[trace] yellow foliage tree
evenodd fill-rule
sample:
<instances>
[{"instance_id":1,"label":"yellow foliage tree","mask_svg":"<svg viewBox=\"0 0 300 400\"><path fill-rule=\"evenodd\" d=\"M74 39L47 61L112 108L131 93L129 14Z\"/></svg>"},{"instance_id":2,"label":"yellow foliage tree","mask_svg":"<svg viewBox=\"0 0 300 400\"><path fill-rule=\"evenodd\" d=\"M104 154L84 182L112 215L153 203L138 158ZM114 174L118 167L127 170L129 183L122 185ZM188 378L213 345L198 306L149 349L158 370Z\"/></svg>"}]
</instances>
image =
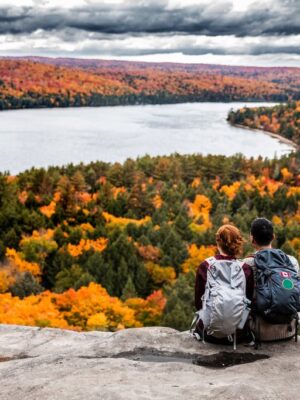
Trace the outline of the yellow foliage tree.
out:
<instances>
[{"instance_id":1,"label":"yellow foliage tree","mask_svg":"<svg viewBox=\"0 0 300 400\"><path fill-rule=\"evenodd\" d=\"M162 208L161 207L163 204L163 202L160 195L158 194L156 194L153 199L152 202L152 203L156 209Z\"/></svg>"},{"instance_id":2,"label":"yellow foliage tree","mask_svg":"<svg viewBox=\"0 0 300 400\"><path fill-rule=\"evenodd\" d=\"M112 226L117 226L123 228L127 226L129 224L134 224L138 226L143 225L151 221L151 218L148 216L144 217L144 218L139 220L130 218L120 217L116 217L112 215L107 212L103 212L102 214L106 222Z\"/></svg>"},{"instance_id":3,"label":"yellow foliage tree","mask_svg":"<svg viewBox=\"0 0 300 400\"><path fill-rule=\"evenodd\" d=\"M202 232L208 230L212 225L210 219L210 212L212 205L210 199L204 195L197 195L193 203L188 202L189 214L194 220L190 225L191 229L197 232Z\"/></svg>"},{"instance_id":4,"label":"yellow foliage tree","mask_svg":"<svg viewBox=\"0 0 300 400\"><path fill-rule=\"evenodd\" d=\"M275 214L272 218L272 221L274 225L282 225L283 223L282 219L278 216L276 215Z\"/></svg>"},{"instance_id":5,"label":"yellow foliage tree","mask_svg":"<svg viewBox=\"0 0 300 400\"><path fill-rule=\"evenodd\" d=\"M293 174L286 168L282 168L281 170L281 174L284 182L288 182L293 178Z\"/></svg>"},{"instance_id":6,"label":"yellow foliage tree","mask_svg":"<svg viewBox=\"0 0 300 400\"><path fill-rule=\"evenodd\" d=\"M52 215L55 214L56 208L56 203L53 199L48 206L41 206L39 209L41 213L49 218L51 218Z\"/></svg>"},{"instance_id":7,"label":"yellow foliage tree","mask_svg":"<svg viewBox=\"0 0 300 400\"><path fill-rule=\"evenodd\" d=\"M106 315L102 312L100 312L89 317L87 322L87 326L88 330L106 330L108 323L108 321Z\"/></svg>"},{"instance_id":8,"label":"yellow foliage tree","mask_svg":"<svg viewBox=\"0 0 300 400\"><path fill-rule=\"evenodd\" d=\"M145 299L139 298L130 298L124 303L129 307L134 310L135 318L141 326L148 326L159 325L161 321L161 317L166 303L166 300L161 290L157 290Z\"/></svg>"},{"instance_id":9,"label":"yellow foliage tree","mask_svg":"<svg viewBox=\"0 0 300 400\"><path fill-rule=\"evenodd\" d=\"M188 250L189 256L184 262L182 265L182 270L185 274L191 271L196 271L200 264L207 258L215 255L216 253L216 246L202 246L198 247L194 244L188 246Z\"/></svg>"},{"instance_id":10,"label":"yellow foliage tree","mask_svg":"<svg viewBox=\"0 0 300 400\"><path fill-rule=\"evenodd\" d=\"M0 294L0 323L39 326L46 326L66 329L81 330L101 329L102 330L114 330L132 327L140 326L140 323L135 320L135 311L116 297L110 297L105 289L99 285L92 283L87 287L82 287L77 291L70 289L62 294L52 293L48 291L38 295L32 295L22 299L12 296L8 293L4 294Z\"/></svg>"},{"instance_id":11,"label":"yellow foliage tree","mask_svg":"<svg viewBox=\"0 0 300 400\"><path fill-rule=\"evenodd\" d=\"M288 245L289 243L297 253L298 255L299 260L300 258L300 238L296 237L298 238L293 238L292 240L288 241Z\"/></svg>"},{"instance_id":12,"label":"yellow foliage tree","mask_svg":"<svg viewBox=\"0 0 300 400\"><path fill-rule=\"evenodd\" d=\"M8 267L0 267L0 293L4 293L8 291L9 287L15 282L15 279Z\"/></svg>"},{"instance_id":13,"label":"yellow foliage tree","mask_svg":"<svg viewBox=\"0 0 300 400\"><path fill-rule=\"evenodd\" d=\"M67 246L67 250L72 257L77 257L89 250L92 249L97 252L101 252L104 251L107 246L108 240L108 239L100 237L101 238L99 238L95 240L85 239L81 239L78 245L74 245L70 243Z\"/></svg>"},{"instance_id":14,"label":"yellow foliage tree","mask_svg":"<svg viewBox=\"0 0 300 400\"><path fill-rule=\"evenodd\" d=\"M230 185L224 185L220 188L220 192L225 194L228 198L229 200L233 200L235 197L241 185L241 182L237 181Z\"/></svg>"},{"instance_id":15,"label":"yellow foliage tree","mask_svg":"<svg viewBox=\"0 0 300 400\"><path fill-rule=\"evenodd\" d=\"M6 256L8 260L8 263L12 271L15 271L16 273L25 272L30 272L33 276L40 277L41 273L40 267L39 264L33 262L29 262L25 260L24 259L22 253L17 252L15 249L7 248L6 252Z\"/></svg>"},{"instance_id":16,"label":"yellow foliage tree","mask_svg":"<svg viewBox=\"0 0 300 400\"><path fill-rule=\"evenodd\" d=\"M160 265L156 264L153 262L147 262L145 265L147 270L152 278L153 282L158 285L162 285L166 283L171 283L175 280L176 276L176 275L175 271L173 267L161 267Z\"/></svg>"}]
</instances>

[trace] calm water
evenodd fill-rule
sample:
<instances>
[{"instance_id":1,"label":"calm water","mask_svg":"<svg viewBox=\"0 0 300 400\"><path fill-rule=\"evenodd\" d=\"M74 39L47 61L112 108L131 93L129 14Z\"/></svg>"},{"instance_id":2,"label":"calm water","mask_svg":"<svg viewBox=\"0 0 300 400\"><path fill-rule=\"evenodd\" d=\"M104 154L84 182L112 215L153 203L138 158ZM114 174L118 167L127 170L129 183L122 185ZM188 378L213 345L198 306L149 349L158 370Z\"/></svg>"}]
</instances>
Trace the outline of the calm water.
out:
<instances>
[{"instance_id":1,"label":"calm water","mask_svg":"<svg viewBox=\"0 0 300 400\"><path fill-rule=\"evenodd\" d=\"M129 157L134 158L145 154L160 155L177 152L182 154L186 153L219 154L230 155L240 152L247 156L279 156L289 151L291 147L262 133L233 127L226 122L226 116L230 108L240 108L246 103L185 103L187 104L166 105L94 108L49 109L8 111L0 112L0 171L8 170L13 174L34 166L64 165L71 162L75 163L99 160L108 161L123 161Z\"/></svg>"}]
</instances>

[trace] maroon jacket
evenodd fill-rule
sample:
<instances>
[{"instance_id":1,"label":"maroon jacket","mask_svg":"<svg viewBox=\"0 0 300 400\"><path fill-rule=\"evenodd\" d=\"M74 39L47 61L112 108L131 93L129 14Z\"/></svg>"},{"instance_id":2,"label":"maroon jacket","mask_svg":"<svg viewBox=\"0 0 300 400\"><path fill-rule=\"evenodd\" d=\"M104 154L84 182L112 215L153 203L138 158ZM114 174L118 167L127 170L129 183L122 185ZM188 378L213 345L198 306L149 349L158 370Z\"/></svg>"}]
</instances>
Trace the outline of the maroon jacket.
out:
<instances>
[{"instance_id":1,"label":"maroon jacket","mask_svg":"<svg viewBox=\"0 0 300 400\"><path fill-rule=\"evenodd\" d=\"M200 265L196 273L195 290L195 306L197 311L202 308L202 297L205 291L205 287L207 279L207 271L209 264L205 259ZM246 280L246 297L252 301L253 294L254 288L254 279L252 267L246 264L243 264L243 269L245 274ZM217 254L215 258L219 260L233 260L236 258L229 256L225 256Z\"/></svg>"}]
</instances>

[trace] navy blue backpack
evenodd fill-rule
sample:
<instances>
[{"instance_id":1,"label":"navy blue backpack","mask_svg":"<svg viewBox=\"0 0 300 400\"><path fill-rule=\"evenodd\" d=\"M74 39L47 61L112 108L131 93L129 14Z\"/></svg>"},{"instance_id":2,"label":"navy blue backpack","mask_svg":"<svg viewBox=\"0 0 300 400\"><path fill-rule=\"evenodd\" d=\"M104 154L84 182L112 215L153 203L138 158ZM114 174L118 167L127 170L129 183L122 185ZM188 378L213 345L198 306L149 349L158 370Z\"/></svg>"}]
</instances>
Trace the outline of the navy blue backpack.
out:
<instances>
[{"instance_id":1,"label":"navy blue backpack","mask_svg":"<svg viewBox=\"0 0 300 400\"><path fill-rule=\"evenodd\" d=\"M284 324L289 323L294 319L298 320L298 312L300 312L300 281L298 274L289 257L283 251L276 249L268 249L259 251L255 254L256 278L256 292L255 307L254 311L259 315L267 322L271 324Z\"/></svg>"}]
</instances>

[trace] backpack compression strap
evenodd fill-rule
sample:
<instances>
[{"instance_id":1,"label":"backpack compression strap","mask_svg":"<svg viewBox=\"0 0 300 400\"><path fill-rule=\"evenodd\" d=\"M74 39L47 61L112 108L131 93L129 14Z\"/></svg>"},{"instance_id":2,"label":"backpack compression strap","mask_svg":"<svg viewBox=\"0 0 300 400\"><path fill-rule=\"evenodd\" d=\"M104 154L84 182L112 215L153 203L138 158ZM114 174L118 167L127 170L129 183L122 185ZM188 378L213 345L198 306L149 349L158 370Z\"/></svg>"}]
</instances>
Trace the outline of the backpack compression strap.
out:
<instances>
[{"instance_id":1,"label":"backpack compression strap","mask_svg":"<svg viewBox=\"0 0 300 400\"><path fill-rule=\"evenodd\" d=\"M202 310L200 310L196 312L195 313L193 320L191 324L190 331L191 335L193 332L193 328L196 327L198 322L199 322L200 318L200 311Z\"/></svg>"}]
</instances>

